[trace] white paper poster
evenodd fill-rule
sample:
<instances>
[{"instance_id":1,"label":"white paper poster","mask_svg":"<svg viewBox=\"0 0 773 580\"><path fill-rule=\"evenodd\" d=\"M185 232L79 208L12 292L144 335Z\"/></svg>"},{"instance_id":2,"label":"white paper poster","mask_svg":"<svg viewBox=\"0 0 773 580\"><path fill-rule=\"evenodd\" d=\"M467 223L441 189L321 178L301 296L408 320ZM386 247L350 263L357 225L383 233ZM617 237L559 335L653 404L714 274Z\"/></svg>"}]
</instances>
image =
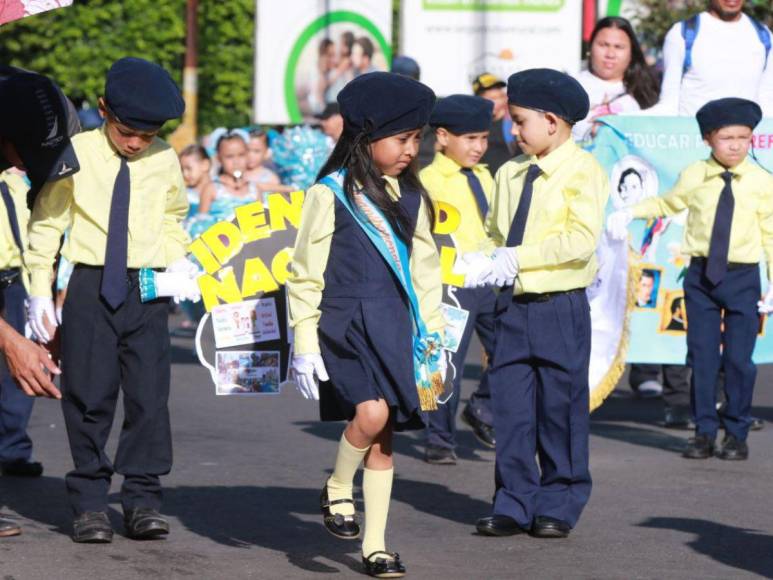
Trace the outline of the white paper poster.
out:
<instances>
[{"instance_id":1,"label":"white paper poster","mask_svg":"<svg viewBox=\"0 0 773 580\"><path fill-rule=\"evenodd\" d=\"M266 299L248 300L233 304L226 304L215 306L212 310L212 316L216 347L223 348L280 339L280 334L276 307L274 298L264 298Z\"/></svg>"},{"instance_id":2,"label":"white paper poster","mask_svg":"<svg viewBox=\"0 0 773 580\"><path fill-rule=\"evenodd\" d=\"M457 93L471 93L471 80L484 71L494 74L505 80L510 74L527 68L546 67L574 73L579 70L581 59L582 2L578 0L401 0L401 53L416 59L421 68L421 80L441 96Z\"/></svg>"},{"instance_id":3,"label":"white paper poster","mask_svg":"<svg viewBox=\"0 0 773 580\"><path fill-rule=\"evenodd\" d=\"M300 123L321 112L329 102L334 102L337 94L344 85L356 75L373 70L387 70L391 61L392 2L384 0L258 0L256 15L255 120L260 123L273 124Z\"/></svg>"}]
</instances>

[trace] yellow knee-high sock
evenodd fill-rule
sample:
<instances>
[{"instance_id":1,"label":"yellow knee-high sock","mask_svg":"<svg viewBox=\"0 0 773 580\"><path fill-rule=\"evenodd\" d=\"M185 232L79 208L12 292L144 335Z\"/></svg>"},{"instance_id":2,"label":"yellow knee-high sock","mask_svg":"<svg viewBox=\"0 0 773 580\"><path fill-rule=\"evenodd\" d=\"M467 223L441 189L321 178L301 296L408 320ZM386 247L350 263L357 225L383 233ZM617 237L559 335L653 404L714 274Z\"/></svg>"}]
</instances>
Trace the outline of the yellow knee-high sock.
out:
<instances>
[{"instance_id":1,"label":"yellow knee-high sock","mask_svg":"<svg viewBox=\"0 0 773 580\"><path fill-rule=\"evenodd\" d=\"M353 481L356 471L370 447L360 449L351 445L344 434L341 438L338 449L335 466L333 473L327 482L328 497L330 501L341 499L351 499L353 495ZM354 504L344 503L331 506L330 511L335 514L346 515L355 515Z\"/></svg>"},{"instance_id":2,"label":"yellow knee-high sock","mask_svg":"<svg viewBox=\"0 0 773 580\"><path fill-rule=\"evenodd\" d=\"M363 492L365 512L365 528L362 549L363 556L367 557L375 551L382 551L386 550L385 541L385 536L394 472L393 468L385 470L372 470L365 467L363 478Z\"/></svg>"}]
</instances>

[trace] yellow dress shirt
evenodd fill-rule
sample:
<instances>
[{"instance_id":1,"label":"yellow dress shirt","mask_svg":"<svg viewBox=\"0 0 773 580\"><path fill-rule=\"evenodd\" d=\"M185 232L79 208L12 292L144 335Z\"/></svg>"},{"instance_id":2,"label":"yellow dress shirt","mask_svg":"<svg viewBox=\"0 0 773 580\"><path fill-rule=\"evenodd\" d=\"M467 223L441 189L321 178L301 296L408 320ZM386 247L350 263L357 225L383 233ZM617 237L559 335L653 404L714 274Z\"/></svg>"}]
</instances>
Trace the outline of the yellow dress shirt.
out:
<instances>
[{"instance_id":1,"label":"yellow dress shirt","mask_svg":"<svg viewBox=\"0 0 773 580\"><path fill-rule=\"evenodd\" d=\"M29 188L23 178L20 175L7 171L0 174L0 181L6 182L13 200L23 247L26 247L27 227L30 213L27 207L26 194ZM10 222L5 204L0 200L0 270L21 267L21 254L12 233Z\"/></svg>"},{"instance_id":2,"label":"yellow dress shirt","mask_svg":"<svg viewBox=\"0 0 773 580\"><path fill-rule=\"evenodd\" d=\"M36 296L49 296L53 264L63 232L69 227L70 231L61 252L71 263L103 266L113 188L120 166L120 161L103 128L75 135L71 140L80 164L80 171L70 177L46 184L41 191L33 209L29 230L29 247L25 259L31 275L31 295ZM147 150L139 156L128 161L130 176L130 202L128 222L128 245L127 266L131 268L152 267L162 268L185 255L189 237L180 224L188 212L187 196L177 155L169 145L156 138Z\"/></svg>"},{"instance_id":3,"label":"yellow dress shirt","mask_svg":"<svg viewBox=\"0 0 773 580\"><path fill-rule=\"evenodd\" d=\"M497 173L494 199L489 212L488 227L490 236L497 246L506 245L507 237L518 206L527 170L530 164L537 164L543 172L535 181L522 244L516 248L519 270L514 286L514 294L555 292L587 287L593 280L598 267L595 252L602 228L604 211L608 196L608 181L605 172L594 158L570 139L541 159L522 155L504 164Z\"/></svg>"},{"instance_id":4,"label":"yellow dress shirt","mask_svg":"<svg viewBox=\"0 0 773 580\"><path fill-rule=\"evenodd\" d=\"M684 169L672 190L662 197L651 197L640 202L631 208L633 217L640 218L671 216L683 210L688 209L682 253L692 256L708 257L711 235L719 198L725 183L721 176L726 168L712 158L696 162ZM734 202L728 261L740 263L758 263L764 254L768 264L769 277L773 267L773 176L746 158L731 171L734 175L732 182Z\"/></svg>"},{"instance_id":5,"label":"yellow dress shirt","mask_svg":"<svg viewBox=\"0 0 773 580\"><path fill-rule=\"evenodd\" d=\"M458 229L451 236L459 254L481 251L491 252L495 247L486 233L484 226L485 216L481 216L477 203L466 176L461 171L461 167L458 163L442 153L437 152L432 163L423 169L419 174L421 181L434 203L443 202L455 207L460 212L461 220ZM472 168L474 175L479 179L488 203L491 204L494 182L485 164L478 164Z\"/></svg>"},{"instance_id":6,"label":"yellow dress shirt","mask_svg":"<svg viewBox=\"0 0 773 580\"><path fill-rule=\"evenodd\" d=\"M294 348L297 354L320 353L317 331L320 314L319 306L324 288L324 277L335 227L335 193L325 185L315 184L306 193L292 261L292 274L287 282L291 324L295 331ZM442 332L446 324L440 308L442 296L441 274L438 253L430 229L430 225L423 202L420 207L412 244L410 263L411 278L418 301L420 313L429 332ZM385 176L388 193L396 200L400 195L397 179Z\"/></svg>"}]
</instances>

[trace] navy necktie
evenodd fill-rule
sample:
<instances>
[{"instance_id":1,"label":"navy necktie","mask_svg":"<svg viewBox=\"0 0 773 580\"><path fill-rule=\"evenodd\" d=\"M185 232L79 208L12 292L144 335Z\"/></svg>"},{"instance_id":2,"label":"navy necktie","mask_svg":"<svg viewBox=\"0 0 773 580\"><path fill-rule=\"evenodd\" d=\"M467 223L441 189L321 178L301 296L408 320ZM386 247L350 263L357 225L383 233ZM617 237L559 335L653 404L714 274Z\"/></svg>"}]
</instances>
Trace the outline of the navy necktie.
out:
<instances>
[{"instance_id":1,"label":"navy necktie","mask_svg":"<svg viewBox=\"0 0 773 580\"><path fill-rule=\"evenodd\" d=\"M127 279L128 223L130 192L130 173L126 158L121 157L120 168L115 181L110 208L107 238L103 272L100 290L100 294L113 309L117 309L125 301L128 290Z\"/></svg>"},{"instance_id":2,"label":"navy necktie","mask_svg":"<svg viewBox=\"0 0 773 580\"><path fill-rule=\"evenodd\" d=\"M0 182L0 192L5 205L10 225L13 238L21 254L23 254L23 249L17 215L12 197L9 188L5 182Z\"/></svg>"},{"instance_id":3,"label":"navy necktie","mask_svg":"<svg viewBox=\"0 0 773 580\"><path fill-rule=\"evenodd\" d=\"M712 284L716 285L720 283L727 271L731 228L734 209L734 199L732 189L732 182L733 174L729 171L725 171L720 175L724 181L724 186L720 194L711 235L709 251L705 272L706 277Z\"/></svg>"},{"instance_id":4,"label":"navy necktie","mask_svg":"<svg viewBox=\"0 0 773 580\"><path fill-rule=\"evenodd\" d=\"M506 242L507 247L517 247L522 243L531 201L533 192L533 183L542 172L538 165L532 163L528 168L516 212Z\"/></svg>"},{"instance_id":5,"label":"navy necktie","mask_svg":"<svg viewBox=\"0 0 773 580\"><path fill-rule=\"evenodd\" d=\"M480 181L471 168L466 168L462 167L461 172L466 176L469 185L474 195L482 219L485 220L489 207L488 202Z\"/></svg>"}]
</instances>

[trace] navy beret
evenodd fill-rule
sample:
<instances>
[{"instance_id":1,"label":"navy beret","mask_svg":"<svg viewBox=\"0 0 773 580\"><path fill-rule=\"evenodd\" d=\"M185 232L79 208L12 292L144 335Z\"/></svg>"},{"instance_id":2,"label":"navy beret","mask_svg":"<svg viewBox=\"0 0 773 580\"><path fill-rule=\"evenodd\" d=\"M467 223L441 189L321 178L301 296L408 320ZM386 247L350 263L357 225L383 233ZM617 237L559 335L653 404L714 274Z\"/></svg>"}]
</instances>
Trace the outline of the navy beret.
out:
<instances>
[{"instance_id":1,"label":"navy beret","mask_svg":"<svg viewBox=\"0 0 773 580\"><path fill-rule=\"evenodd\" d=\"M179 89L167 71L158 65L139 58L127 57L115 62L108 72L105 89L105 101L110 112L119 122L131 128L143 131L154 131L159 129L166 121L181 117L185 109L185 104Z\"/></svg>"},{"instance_id":2,"label":"navy beret","mask_svg":"<svg viewBox=\"0 0 773 580\"><path fill-rule=\"evenodd\" d=\"M416 80L420 80L420 68L417 62L413 58L406 56L395 56L392 61L392 67L391 72L412 78Z\"/></svg>"},{"instance_id":3,"label":"navy beret","mask_svg":"<svg viewBox=\"0 0 773 580\"><path fill-rule=\"evenodd\" d=\"M350 135L365 134L371 141L423 127L427 122L431 111L435 103L435 94L430 88L415 80L398 74L382 72L372 72L358 76L347 84L339 93L337 98L344 121L344 131Z\"/></svg>"},{"instance_id":4,"label":"navy beret","mask_svg":"<svg viewBox=\"0 0 773 580\"><path fill-rule=\"evenodd\" d=\"M509 77L507 85L508 100L510 104L552 113L571 123L575 123L587 117L590 107L588 94L577 80L568 75L552 69L529 69L514 74Z\"/></svg>"},{"instance_id":5,"label":"navy beret","mask_svg":"<svg viewBox=\"0 0 773 580\"><path fill-rule=\"evenodd\" d=\"M491 100L476 96L457 94L442 98L435 106L429 120L429 125L433 127L443 127L453 134L458 135L489 131L492 123L493 104Z\"/></svg>"},{"instance_id":6,"label":"navy beret","mask_svg":"<svg viewBox=\"0 0 773 580\"><path fill-rule=\"evenodd\" d=\"M701 135L705 135L716 129L732 125L747 126L754 129L762 117L762 111L758 104L749 100L731 97L710 101L701 107L695 115L700 128Z\"/></svg>"}]
</instances>

